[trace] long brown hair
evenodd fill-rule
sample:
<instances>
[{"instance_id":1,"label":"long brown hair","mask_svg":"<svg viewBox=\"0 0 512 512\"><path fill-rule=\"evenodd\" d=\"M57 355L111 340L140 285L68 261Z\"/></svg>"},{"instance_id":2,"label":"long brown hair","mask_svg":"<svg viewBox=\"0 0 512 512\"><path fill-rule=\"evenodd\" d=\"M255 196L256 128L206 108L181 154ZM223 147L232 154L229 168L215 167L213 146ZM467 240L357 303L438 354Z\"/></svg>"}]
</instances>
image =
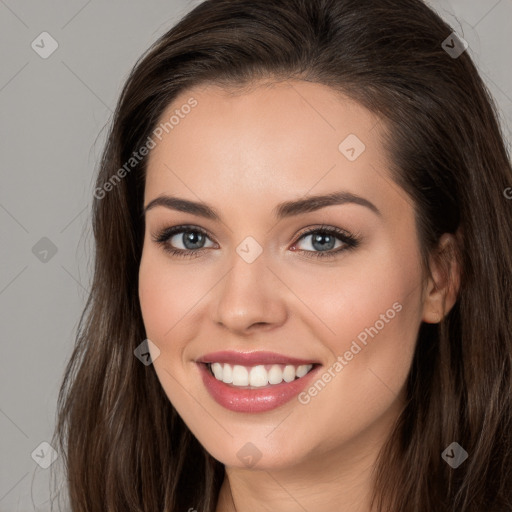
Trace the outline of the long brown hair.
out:
<instances>
[{"instance_id":1,"label":"long brown hair","mask_svg":"<svg viewBox=\"0 0 512 512\"><path fill-rule=\"evenodd\" d=\"M60 392L54 444L63 456L71 507L74 512L185 511L214 512L225 467L209 455L189 431L166 396L152 366L144 366L134 355L134 349L146 338L138 297L138 272L144 237L142 210L147 157L131 162L132 154L146 144L164 110L178 94L201 83L215 83L231 88L248 86L257 79L279 80L298 79L324 84L342 92L380 116L386 127L385 147L393 164L392 178L405 190L414 206L424 266L443 232L456 234L461 281L457 302L439 325L421 324L407 387L407 404L381 453L376 470L374 504L383 512L512 511L512 202L504 191L512 186L512 171L495 105L467 50L455 58L442 44L454 30L420 0L206 0L190 12L140 58L128 78L118 102L98 172L92 212L95 243L95 264L92 288L78 327L76 344L67 367ZM443 460L441 454L454 440L468 452L468 459L455 470Z\"/></svg>"}]
</instances>

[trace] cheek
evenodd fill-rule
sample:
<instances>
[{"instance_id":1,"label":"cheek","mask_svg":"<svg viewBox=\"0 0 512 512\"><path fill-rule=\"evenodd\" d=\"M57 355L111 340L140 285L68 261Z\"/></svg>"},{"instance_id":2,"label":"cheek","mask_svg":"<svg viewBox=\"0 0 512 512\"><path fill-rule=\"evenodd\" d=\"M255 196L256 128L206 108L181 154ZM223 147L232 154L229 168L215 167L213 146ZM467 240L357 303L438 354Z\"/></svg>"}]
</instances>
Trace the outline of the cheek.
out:
<instances>
[{"instance_id":1,"label":"cheek","mask_svg":"<svg viewBox=\"0 0 512 512\"><path fill-rule=\"evenodd\" d=\"M293 283L294 294L300 299L299 308L304 312L303 319L310 318L311 328L326 343L338 352L348 349L351 341L361 333L360 339L364 343L365 335L371 339L369 331L379 338L383 333L398 330L415 328L421 305L419 301L421 292L420 283L421 275L414 246L406 254L406 248L398 254L389 246L383 244L364 253L351 256L337 268L323 269L313 272L300 272L283 269L284 280L289 283ZM375 327L379 334L375 334Z\"/></svg>"},{"instance_id":2,"label":"cheek","mask_svg":"<svg viewBox=\"0 0 512 512\"><path fill-rule=\"evenodd\" d=\"M161 350L167 347L170 339L177 339L176 332L181 329L194 314L200 300L208 290L204 280L197 273L185 271L183 267L168 264L165 257L157 254L152 249L143 254L139 270L139 299L146 332L149 339L154 338Z\"/></svg>"},{"instance_id":3,"label":"cheek","mask_svg":"<svg viewBox=\"0 0 512 512\"><path fill-rule=\"evenodd\" d=\"M407 255L405 250L397 255L395 251L385 248L358 260L358 265L336 270L321 276L317 273L302 278L297 293L300 297L309 297L307 304L313 312L310 329L315 331L331 354L329 364L340 363L330 370L337 378L326 375L326 379L337 380L340 394L347 393L346 400L350 399L377 401L386 394L391 397L402 388L410 368L421 318L421 274L414 246Z\"/></svg>"},{"instance_id":4,"label":"cheek","mask_svg":"<svg viewBox=\"0 0 512 512\"><path fill-rule=\"evenodd\" d=\"M183 378L181 364L183 351L190 336L182 330L186 324L184 321L191 304L198 301L187 295L197 295L197 289L195 294L189 291L195 287L184 277L184 273L170 267L162 256L155 251L144 249L139 270L139 298L142 315L147 338L153 342L158 347L160 354L154 361L153 366L163 389L174 406L179 405L183 399L181 388L178 384Z\"/></svg>"},{"instance_id":5,"label":"cheek","mask_svg":"<svg viewBox=\"0 0 512 512\"><path fill-rule=\"evenodd\" d=\"M160 268L158 264L154 265L150 258L143 257L140 267L139 274L139 297L142 315L148 338L157 343L160 349L165 334L176 322L175 316L177 312L176 308L177 304L176 295L173 291L176 286L176 282L171 289L166 278L166 273Z\"/></svg>"},{"instance_id":6,"label":"cheek","mask_svg":"<svg viewBox=\"0 0 512 512\"><path fill-rule=\"evenodd\" d=\"M314 418L329 417L319 428L318 439L328 439L335 425L340 438L347 441L372 425L388 414L400 395L410 369L419 325L418 316L420 290L415 287L413 277L403 272L373 273L369 271L365 279L331 281L330 290L342 285L341 291L331 293L323 297L317 313L334 332L323 335L323 344L331 351L330 361L315 383L299 398ZM325 449L329 448L329 442L321 441Z\"/></svg>"}]
</instances>

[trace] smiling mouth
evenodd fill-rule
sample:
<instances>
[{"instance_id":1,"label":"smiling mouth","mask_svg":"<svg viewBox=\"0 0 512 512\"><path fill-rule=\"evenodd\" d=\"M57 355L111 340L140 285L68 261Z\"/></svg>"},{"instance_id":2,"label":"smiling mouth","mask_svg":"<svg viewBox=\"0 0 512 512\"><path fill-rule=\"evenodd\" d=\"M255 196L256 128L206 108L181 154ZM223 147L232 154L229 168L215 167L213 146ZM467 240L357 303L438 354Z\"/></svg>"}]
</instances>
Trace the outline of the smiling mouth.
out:
<instances>
[{"instance_id":1,"label":"smiling mouth","mask_svg":"<svg viewBox=\"0 0 512 512\"><path fill-rule=\"evenodd\" d=\"M276 386L284 382L288 383L301 378L308 374L317 364L292 365L278 364L264 364L248 366L224 363L215 362L211 363L204 363L212 376L217 380L234 388L245 389L253 389Z\"/></svg>"}]
</instances>

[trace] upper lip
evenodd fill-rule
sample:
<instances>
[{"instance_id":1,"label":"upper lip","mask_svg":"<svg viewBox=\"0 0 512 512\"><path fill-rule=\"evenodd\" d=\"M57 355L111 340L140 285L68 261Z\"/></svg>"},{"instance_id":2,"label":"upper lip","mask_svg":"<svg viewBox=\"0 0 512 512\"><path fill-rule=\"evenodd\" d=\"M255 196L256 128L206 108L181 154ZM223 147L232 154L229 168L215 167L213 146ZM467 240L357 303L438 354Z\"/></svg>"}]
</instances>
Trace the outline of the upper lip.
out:
<instances>
[{"instance_id":1,"label":"upper lip","mask_svg":"<svg viewBox=\"0 0 512 512\"><path fill-rule=\"evenodd\" d=\"M253 366L257 364L275 364L292 365L296 366L310 364L318 364L317 361L301 359L267 351L240 352L236 351L219 351L206 354L196 360L199 363L215 363L213 362L235 364L243 366Z\"/></svg>"}]
</instances>

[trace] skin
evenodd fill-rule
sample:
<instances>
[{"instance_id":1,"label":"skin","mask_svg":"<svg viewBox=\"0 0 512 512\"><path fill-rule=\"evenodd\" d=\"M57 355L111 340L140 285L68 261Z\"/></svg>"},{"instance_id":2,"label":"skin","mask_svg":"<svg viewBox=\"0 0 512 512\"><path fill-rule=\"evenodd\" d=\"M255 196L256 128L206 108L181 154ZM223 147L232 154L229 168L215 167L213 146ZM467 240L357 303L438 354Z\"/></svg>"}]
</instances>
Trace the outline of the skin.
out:
<instances>
[{"instance_id":1,"label":"skin","mask_svg":"<svg viewBox=\"0 0 512 512\"><path fill-rule=\"evenodd\" d=\"M371 471L380 450L404 404L404 388L421 322L438 322L453 306L458 288L458 268L453 260L447 277L431 259L432 277L424 281L412 201L391 179L380 138L386 126L373 113L324 85L295 81L272 84L255 83L253 88L237 95L212 84L181 93L162 116L165 120L193 95L199 104L152 149L148 163L144 205L163 193L210 204L221 214L221 222L159 206L148 210L139 279L139 296L147 337L161 350L154 364L155 371L170 401L205 449L227 467L216 512L324 510L368 512L372 482ZM266 350L319 362L328 370L365 328L371 327L397 301L403 307L324 388L305 405L295 399L272 411L254 414L227 411L212 399L202 383L195 360L209 352L220 350ZM360 204L346 203L276 221L272 210L278 203L341 190L349 191L370 201L381 211L380 216ZM210 233L200 257L174 258L150 237L163 228L189 223ZM323 251L312 246L312 235L299 239L306 228L324 225L340 228L360 237L360 245L323 261L307 254ZM337 147L350 134L355 134L367 147L355 161L349 161ZM250 264L240 257L235 248L248 236L254 237L264 252ZM248 441L262 453L256 465L250 469L236 455ZM175 248L184 249L182 233L171 238ZM454 244L453 236L444 234L441 248ZM345 244L338 240L332 252Z\"/></svg>"}]
</instances>

